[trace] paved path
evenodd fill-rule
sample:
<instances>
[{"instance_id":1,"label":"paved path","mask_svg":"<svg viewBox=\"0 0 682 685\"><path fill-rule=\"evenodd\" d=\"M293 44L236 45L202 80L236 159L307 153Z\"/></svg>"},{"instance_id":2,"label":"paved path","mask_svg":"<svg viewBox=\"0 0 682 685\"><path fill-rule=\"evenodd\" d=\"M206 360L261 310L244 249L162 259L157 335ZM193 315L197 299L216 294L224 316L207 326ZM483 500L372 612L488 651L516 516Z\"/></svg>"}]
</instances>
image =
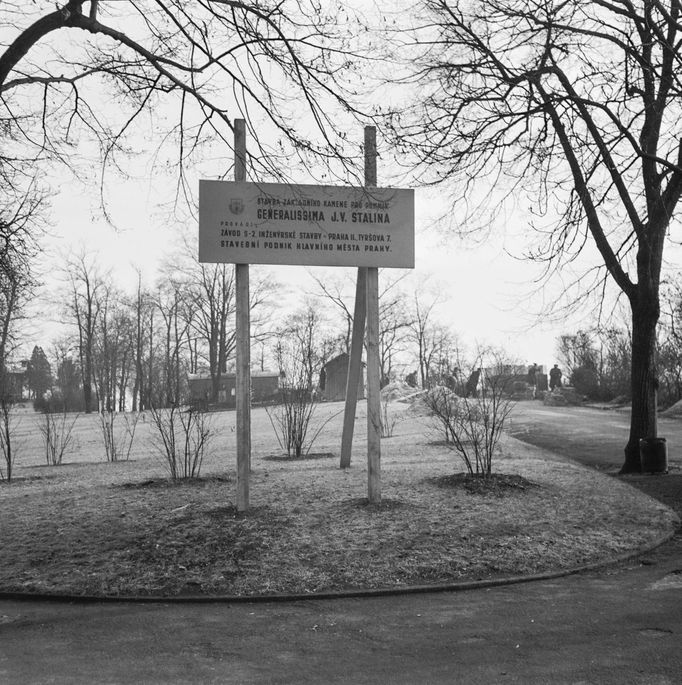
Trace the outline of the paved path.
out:
<instances>
[{"instance_id":1,"label":"paved path","mask_svg":"<svg viewBox=\"0 0 682 685\"><path fill-rule=\"evenodd\" d=\"M548 407L537 401L518 402L514 409L509 426L511 434L518 438L592 466L609 471L618 471L624 462L624 448L628 440L630 415L628 410L602 410L585 407ZM670 464L674 471L682 468L682 419L658 418L658 434L667 439Z\"/></svg>"},{"instance_id":2,"label":"paved path","mask_svg":"<svg viewBox=\"0 0 682 685\"><path fill-rule=\"evenodd\" d=\"M420 683L472 683L665 685L682 682L682 535L678 535L663 548L619 567L542 582L534 582L483 590L370 599L240 604L109 604L77 605L0 601L0 683ZM582 410L580 427L566 429L568 437L581 434L592 421ZM669 477L648 477L647 483L670 483ZM522 426L520 414L514 426Z\"/></svg>"},{"instance_id":3,"label":"paved path","mask_svg":"<svg viewBox=\"0 0 682 685\"><path fill-rule=\"evenodd\" d=\"M638 562L611 571L484 590L375 599L297 602L290 604L124 605L66 605L0 602L0 682L5 683L385 683L416 683L624 684L679 684L682 671L682 566L652 555L645 566Z\"/></svg>"},{"instance_id":4,"label":"paved path","mask_svg":"<svg viewBox=\"0 0 682 685\"><path fill-rule=\"evenodd\" d=\"M610 411L584 407L546 407L539 402L521 402L516 405L510 421L509 432L517 438L600 470L616 475L624 462L624 447L628 440L630 415L628 411ZM659 435L667 439L669 475L629 475L621 478L627 482L674 509L682 520L682 419L658 418Z\"/></svg>"}]
</instances>

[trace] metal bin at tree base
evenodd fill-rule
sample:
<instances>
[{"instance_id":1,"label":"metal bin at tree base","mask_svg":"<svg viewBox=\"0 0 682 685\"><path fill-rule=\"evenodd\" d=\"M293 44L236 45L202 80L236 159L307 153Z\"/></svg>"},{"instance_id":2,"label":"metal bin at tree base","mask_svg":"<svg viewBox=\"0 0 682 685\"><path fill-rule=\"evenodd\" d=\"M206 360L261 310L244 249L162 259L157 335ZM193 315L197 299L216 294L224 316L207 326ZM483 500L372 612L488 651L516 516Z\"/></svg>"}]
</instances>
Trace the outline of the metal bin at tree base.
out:
<instances>
[{"instance_id":1,"label":"metal bin at tree base","mask_svg":"<svg viewBox=\"0 0 682 685\"><path fill-rule=\"evenodd\" d=\"M668 456L666 439L658 437L656 438L643 438L639 440L641 471L644 473L668 473Z\"/></svg>"}]
</instances>

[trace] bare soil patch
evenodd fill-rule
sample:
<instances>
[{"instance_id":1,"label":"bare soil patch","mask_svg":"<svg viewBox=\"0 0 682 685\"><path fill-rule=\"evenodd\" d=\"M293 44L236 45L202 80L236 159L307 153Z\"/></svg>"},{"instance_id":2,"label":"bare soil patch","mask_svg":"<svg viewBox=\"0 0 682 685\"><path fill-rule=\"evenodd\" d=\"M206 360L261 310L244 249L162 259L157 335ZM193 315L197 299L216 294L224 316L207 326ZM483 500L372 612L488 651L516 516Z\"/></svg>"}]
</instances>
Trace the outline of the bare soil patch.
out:
<instances>
[{"instance_id":1,"label":"bare soil patch","mask_svg":"<svg viewBox=\"0 0 682 685\"><path fill-rule=\"evenodd\" d=\"M282 454L269 455L262 458L266 461L279 461L284 462L303 461L321 459L332 459L337 457L333 452L310 452L299 455L301 456Z\"/></svg>"},{"instance_id":2,"label":"bare soil patch","mask_svg":"<svg viewBox=\"0 0 682 685\"><path fill-rule=\"evenodd\" d=\"M462 488L470 493L485 495L493 495L499 497L516 492L539 486L520 475L513 474L493 473L488 476L484 477L463 473L457 473L431 479L433 483L441 487L452 488Z\"/></svg>"},{"instance_id":3,"label":"bare soil patch","mask_svg":"<svg viewBox=\"0 0 682 685\"><path fill-rule=\"evenodd\" d=\"M211 417L219 433L199 480L173 483L167 480L163 463L150 447L150 425L141 423L131 462L100 462L95 417L82 417L77 424L79 449L68 457L73 463L57 467L40 466L40 445L30 446L30 431L16 471L17 482L0 485L0 590L124 596L135 595L169 596L202 594L249 595L388 587L492 578L570 568L639 549L674 529L677 520L671 510L625 484L509 438L494 465L497 475L485 486L462 477L458 457L442 446L431 444L436 437L424 418L402 410L393 437L382 440L382 503L368 505L364 443L365 427L364 405L359 405L352 468L341 471L338 461L342 416L335 417L324 427L314 447L316 453L337 455L337 459L271 460L277 442L263 410L253 410L251 510L240 514L235 509L234 413L217 413ZM321 406L317 420L321 423L340 408L337 404Z\"/></svg>"}]
</instances>

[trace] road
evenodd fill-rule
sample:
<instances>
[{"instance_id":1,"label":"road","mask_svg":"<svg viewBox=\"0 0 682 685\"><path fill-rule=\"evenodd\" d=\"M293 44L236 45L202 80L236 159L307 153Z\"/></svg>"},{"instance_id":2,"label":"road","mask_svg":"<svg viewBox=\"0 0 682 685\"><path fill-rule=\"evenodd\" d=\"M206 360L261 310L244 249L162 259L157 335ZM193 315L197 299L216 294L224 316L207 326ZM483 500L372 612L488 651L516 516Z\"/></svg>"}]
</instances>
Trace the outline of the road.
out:
<instances>
[{"instance_id":1,"label":"road","mask_svg":"<svg viewBox=\"0 0 682 685\"><path fill-rule=\"evenodd\" d=\"M629 434L629 412L625 410L607 410L584 407L547 407L537 402L519 402L514 408L508 427L509 433L521 440L614 475L618 473L624 461L624 450ZM674 509L682 520L682 419L659 418L658 427L660 437L665 437L667 442L669 471L668 475L631 474L622 478L627 482Z\"/></svg>"},{"instance_id":2,"label":"road","mask_svg":"<svg viewBox=\"0 0 682 685\"><path fill-rule=\"evenodd\" d=\"M64 605L0 601L0 683L226 683L238 685L272 683L318 684L339 683L431 684L436 683L545 685L549 684L642 685L673 685L682 673L682 611L682 566L657 562L654 555L643 566L638 560L625 568L485 590L364 599L301 601L291 603L182 605L174 604Z\"/></svg>"},{"instance_id":3,"label":"road","mask_svg":"<svg viewBox=\"0 0 682 685\"><path fill-rule=\"evenodd\" d=\"M587 407L547 407L540 402L523 401L514 407L509 424L509 431L514 437L561 454L584 464L608 471L618 471L624 462L624 449L629 435L629 412L625 410L603 410ZM659 418L658 425L659 436L667 438L669 461L673 471L682 467L682 420L676 419Z\"/></svg>"}]
</instances>

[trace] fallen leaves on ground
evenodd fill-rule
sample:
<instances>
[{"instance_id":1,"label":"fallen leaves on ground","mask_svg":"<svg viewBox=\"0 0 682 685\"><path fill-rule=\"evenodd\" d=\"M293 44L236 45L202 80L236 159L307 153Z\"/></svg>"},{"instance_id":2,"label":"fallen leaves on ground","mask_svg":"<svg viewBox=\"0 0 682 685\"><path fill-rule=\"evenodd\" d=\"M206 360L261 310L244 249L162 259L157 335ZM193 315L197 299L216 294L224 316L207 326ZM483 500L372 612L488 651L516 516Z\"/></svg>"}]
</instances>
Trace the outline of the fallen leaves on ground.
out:
<instances>
[{"instance_id":1,"label":"fallen leaves on ground","mask_svg":"<svg viewBox=\"0 0 682 685\"><path fill-rule=\"evenodd\" d=\"M268 437L266 419L255 410L250 511L240 514L235 508L234 450L224 439L205 462L201 480L172 482L165 477L162 464L142 449L132 462L92 462L50 467L23 465L14 483L0 485L0 590L7 591L48 592L90 595L239 595L300 593L441 583L545 572L605 560L650 544L675 526L675 514L622 482L508 438L494 463L495 477L486 482L465 477L456 456L442 445L434 444L425 419L402 412L393 436L382 441L382 503L368 504L362 435L357 435L351 469L341 470L337 459L341 417L329 422L315 444L315 453L325 457L305 460L272 459L274 438ZM215 419L229 421L232 414Z\"/></svg>"}]
</instances>

